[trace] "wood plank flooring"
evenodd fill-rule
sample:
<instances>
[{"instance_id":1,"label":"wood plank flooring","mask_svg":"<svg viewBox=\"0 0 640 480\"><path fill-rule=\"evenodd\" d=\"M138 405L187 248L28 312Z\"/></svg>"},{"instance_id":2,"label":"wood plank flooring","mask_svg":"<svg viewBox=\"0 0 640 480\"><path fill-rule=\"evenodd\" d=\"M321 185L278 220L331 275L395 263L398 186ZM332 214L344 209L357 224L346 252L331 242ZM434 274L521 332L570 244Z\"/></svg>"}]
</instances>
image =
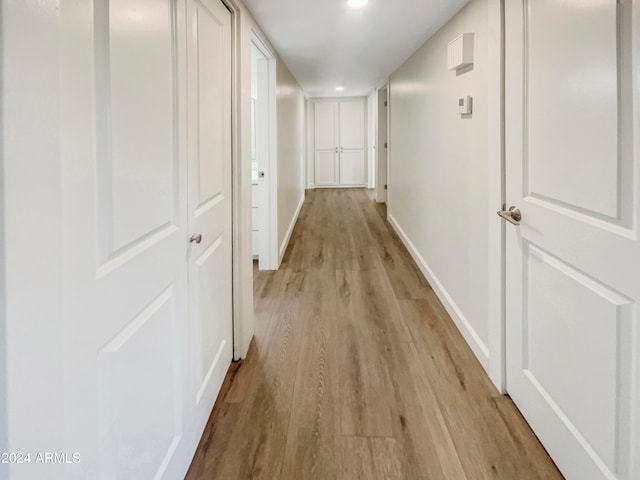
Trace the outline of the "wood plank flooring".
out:
<instances>
[{"instance_id":1,"label":"wood plank flooring","mask_svg":"<svg viewBox=\"0 0 640 480\"><path fill-rule=\"evenodd\" d=\"M509 398L498 394L423 276L385 219L385 207L374 204L367 190L332 189L309 191L280 270L254 273L256 333L246 360L231 367L186 479L283 479L346 479L549 480L563 478Z\"/></svg>"}]
</instances>

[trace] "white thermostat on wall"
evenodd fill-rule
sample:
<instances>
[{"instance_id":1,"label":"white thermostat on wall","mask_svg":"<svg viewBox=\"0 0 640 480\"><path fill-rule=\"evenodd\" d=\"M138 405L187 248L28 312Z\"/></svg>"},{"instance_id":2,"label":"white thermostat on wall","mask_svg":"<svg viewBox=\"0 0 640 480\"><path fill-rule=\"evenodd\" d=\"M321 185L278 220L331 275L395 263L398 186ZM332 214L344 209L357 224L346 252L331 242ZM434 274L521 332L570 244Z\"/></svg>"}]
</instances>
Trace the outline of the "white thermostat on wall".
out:
<instances>
[{"instance_id":1,"label":"white thermostat on wall","mask_svg":"<svg viewBox=\"0 0 640 480\"><path fill-rule=\"evenodd\" d=\"M471 114L472 112L472 97L470 96L463 96L465 97L460 97L458 100L458 114L461 115Z\"/></svg>"}]
</instances>

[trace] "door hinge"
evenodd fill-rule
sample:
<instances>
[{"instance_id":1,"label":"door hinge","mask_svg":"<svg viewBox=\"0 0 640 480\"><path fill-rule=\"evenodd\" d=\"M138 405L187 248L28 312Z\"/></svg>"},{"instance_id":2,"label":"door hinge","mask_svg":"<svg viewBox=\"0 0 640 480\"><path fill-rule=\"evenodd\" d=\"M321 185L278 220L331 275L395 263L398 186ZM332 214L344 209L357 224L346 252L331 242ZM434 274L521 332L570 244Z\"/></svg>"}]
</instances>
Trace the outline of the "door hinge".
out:
<instances>
[{"instance_id":1,"label":"door hinge","mask_svg":"<svg viewBox=\"0 0 640 480\"><path fill-rule=\"evenodd\" d=\"M387 184L384 185L384 190L387 190L388 188Z\"/></svg>"},{"instance_id":2,"label":"door hinge","mask_svg":"<svg viewBox=\"0 0 640 480\"><path fill-rule=\"evenodd\" d=\"M384 148L388 148L388 144L386 141L384 144Z\"/></svg>"},{"instance_id":3,"label":"door hinge","mask_svg":"<svg viewBox=\"0 0 640 480\"><path fill-rule=\"evenodd\" d=\"M388 105L388 101L385 101L384 104L385 107L389 106Z\"/></svg>"}]
</instances>

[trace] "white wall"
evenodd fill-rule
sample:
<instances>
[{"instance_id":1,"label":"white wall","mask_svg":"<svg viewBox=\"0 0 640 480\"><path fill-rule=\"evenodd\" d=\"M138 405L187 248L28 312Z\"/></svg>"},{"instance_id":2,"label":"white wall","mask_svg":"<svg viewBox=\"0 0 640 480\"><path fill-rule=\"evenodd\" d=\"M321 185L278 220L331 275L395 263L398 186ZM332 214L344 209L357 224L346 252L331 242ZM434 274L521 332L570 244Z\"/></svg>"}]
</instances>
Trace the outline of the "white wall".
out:
<instances>
[{"instance_id":1,"label":"white wall","mask_svg":"<svg viewBox=\"0 0 640 480\"><path fill-rule=\"evenodd\" d=\"M487 44L488 7L487 0L473 0L390 76L390 151L388 212L389 216L477 356L487 369L488 362L489 321L488 316L489 232L488 145ZM472 70L460 75L447 70L447 43L461 33L475 33L475 62ZM457 98L469 94L473 97L473 115L463 119L457 113Z\"/></svg>"},{"instance_id":2,"label":"white wall","mask_svg":"<svg viewBox=\"0 0 640 480\"><path fill-rule=\"evenodd\" d=\"M4 159L4 152L0 149L0 262L0 452L8 452L7 439L7 400L6 381L7 377L6 354L6 309L5 286L5 276L6 264L4 247L5 243L4 226ZM5 464L0 464L0 478L8 478L8 466ZM2 117L3 107L2 97L0 95L0 139L3 131L2 125L3 121ZM4 44L4 40L0 31L0 45ZM0 53L0 66L2 63L2 57ZM3 143L4 142L0 142L0 147Z\"/></svg>"},{"instance_id":3,"label":"white wall","mask_svg":"<svg viewBox=\"0 0 640 480\"><path fill-rule=\"evenodd\" d=\"M16 451L50 451L63 445L63 398L62 394L63 374L62 346L64 342L61 286L62 270L62 231L61 226L62 198L59 186L61 174L60 145L58 133L59 117L59 62L60 46L58 9L52 1L35 6L26 2L1 2L0 54L1 74L0 144L3 170L0 179L0 194L4 207L3 225L0 229L0 254L5 253L0 269L4 270L5 280L0 300L0 331L5 345L0 345L0 382L7 382L0 390L0 417L8 420L7 426L0 429L0 451L5 451L1 445L10 438L7 448ZM61 467L33 465L28 472L39 478L53 478L62 472ZM0 466L0 478L6 478L20 468L16 465L5 465L5 471Z\"/></svg>"},{"instance_id":4,"label":"white wall","mask_svg":"<svg viewBox=\"0 0 640 480\"><path fill-rule=\"evenodd\" d=\"M277 70L277 95L278 149L278 233L279 255L281 261L284 254L296 220L304 199L304 176L303 164L305 156L305 99L302 89L285 64L278 57Z\"/></svg>"}]
</instances>

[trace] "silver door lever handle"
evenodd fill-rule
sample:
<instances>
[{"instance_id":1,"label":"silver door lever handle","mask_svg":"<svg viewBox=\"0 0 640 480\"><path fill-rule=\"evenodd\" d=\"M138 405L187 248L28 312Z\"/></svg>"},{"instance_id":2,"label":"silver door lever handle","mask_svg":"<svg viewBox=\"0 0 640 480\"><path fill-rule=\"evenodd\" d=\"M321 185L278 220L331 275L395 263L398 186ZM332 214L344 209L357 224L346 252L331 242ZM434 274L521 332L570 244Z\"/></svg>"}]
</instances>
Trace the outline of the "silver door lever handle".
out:
<instances>
[{"instance_id":1,"label":"silver door lever handle","mask_svg":"<svg viewBox=\"0 0 640 480\"><path fill-rule=\"evenodd\" d=\"M191 243L195 242L196 244L200 244L202 240L202 235L200 234L195 234L190 237L190 241Z\"/></svg>"},{"instance_id":2,"label":"silver door lever handle","mask_svg":"<svg viewBox=\"0 0 640 480\"><path fill-rule=\"evenodd\" d=\"M497 212L498 216L505 220L514 225L519 225L522 218L521 212L515 206L511 206L508 210L505 210L507 205L503 205L503 210Z\"/></svg>"}]
</instances>

